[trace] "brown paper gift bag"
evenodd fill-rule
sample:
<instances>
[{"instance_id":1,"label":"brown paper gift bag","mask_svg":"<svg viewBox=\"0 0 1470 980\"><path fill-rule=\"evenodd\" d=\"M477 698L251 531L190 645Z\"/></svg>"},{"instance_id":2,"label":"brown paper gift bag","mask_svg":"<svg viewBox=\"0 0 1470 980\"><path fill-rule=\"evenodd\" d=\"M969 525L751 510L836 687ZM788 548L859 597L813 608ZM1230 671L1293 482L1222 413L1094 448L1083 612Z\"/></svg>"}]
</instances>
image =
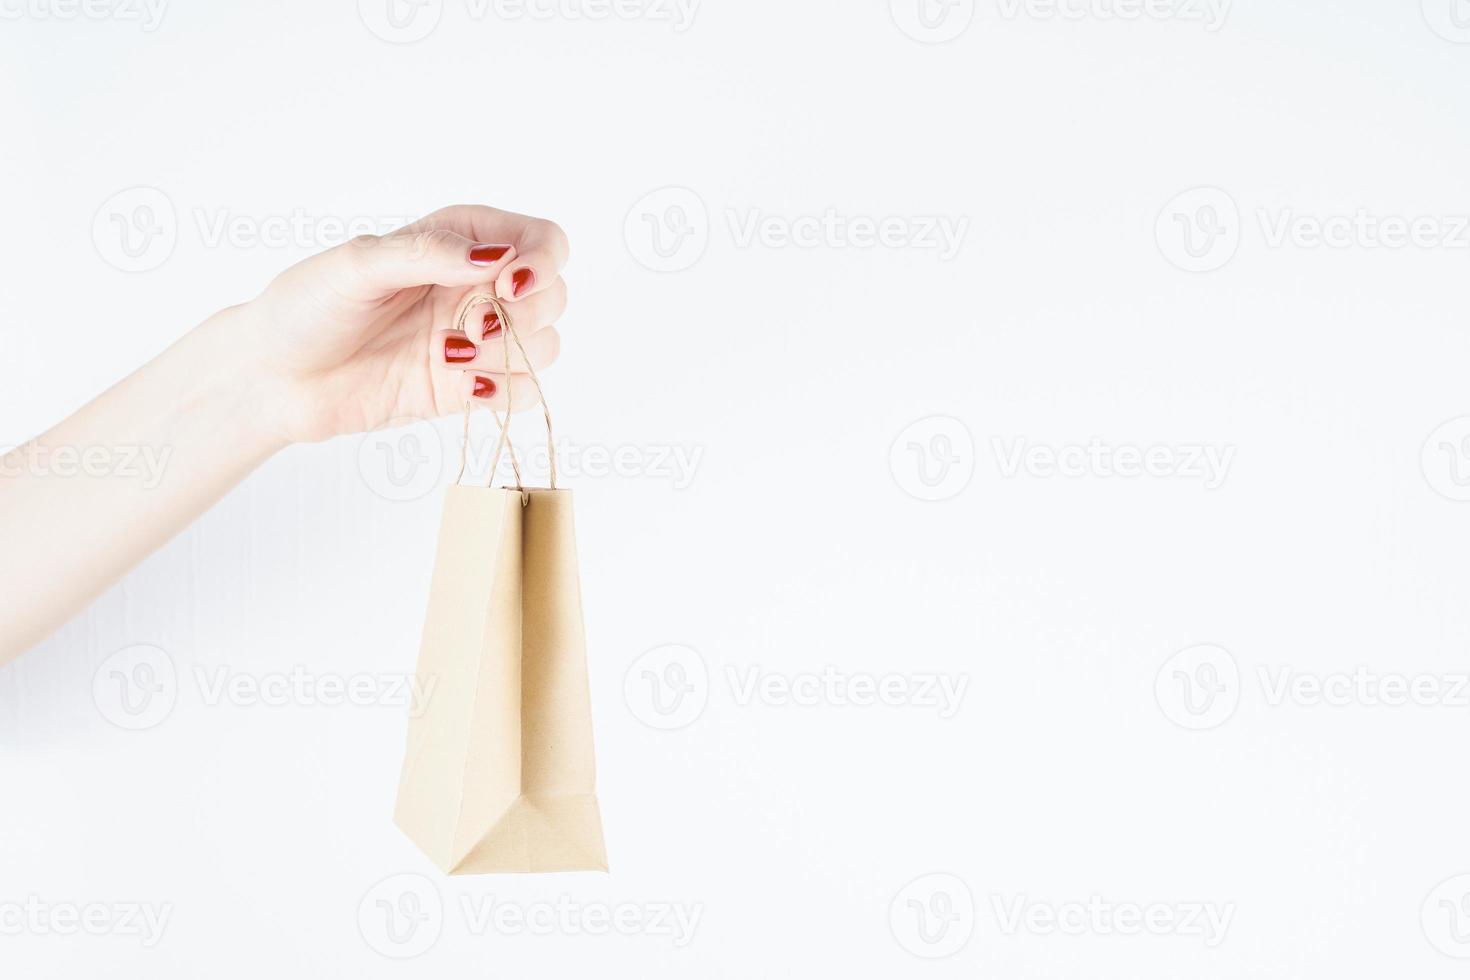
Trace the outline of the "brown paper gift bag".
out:
<instances>
[{"instance_id":1,"label":"brown paper gift bag","mask_svg":"<svg viewBox=\"0 0 1470 980\"><path fill-rule=\"evenodd\" d=\"M426 709L411 720L394 822L447 874L608 870L597 799L589 690L570 491L556 489L554 456L550 466L550 489L524 489L511 447L516 488L452 485L447 492L418 667L419 683L435 683ZM504 309L491 296L471 298L459 322L473 306L488 302L497 309L506 333L519 345ZM491 474L509 440L504 423ZM508 372L510 339L504 340Z\"/></svg>"}]
</instances>

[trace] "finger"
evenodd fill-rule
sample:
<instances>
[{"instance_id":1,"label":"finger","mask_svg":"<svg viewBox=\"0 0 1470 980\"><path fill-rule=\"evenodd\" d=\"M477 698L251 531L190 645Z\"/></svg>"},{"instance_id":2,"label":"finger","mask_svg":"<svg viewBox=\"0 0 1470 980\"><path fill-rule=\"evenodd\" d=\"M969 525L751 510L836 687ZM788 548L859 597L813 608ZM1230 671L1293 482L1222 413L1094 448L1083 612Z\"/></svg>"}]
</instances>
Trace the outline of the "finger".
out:
<instances>
[{"instance_id":1,"label":"finger","mask_svg":"<svg viewBox=\"0 0 1470 980\"><path fill-rule=\"evenodd\" d=\"M462 407L467 401L472 409L488 408L494 410L504 412L508 405L517 413L537 408L540 402L539 391L527 375L506 375L487 372L454 372L451 382L456 392L456 403Z\"/></svg>"},{"instance_id":2,"label":"finger","mask_svg":"<svg viewBox=\"0 0 1470 980\"><path fill-rule=\"evenodd\" d=\"M447 228L474 240L505 242L515 246L517 257L504 266L496 278L496 294L503 299L522 299L547 288L564 267L569 255L569 245L565 234L555 222L479 205L458 205L439 210L407 226L403 231L410 234Z\"/></svg>"},{"instance_id":3,"label":"finger","mask_svg":"<svg viewBox=\"0 0 1470 980\"><path fill-rule=\"evenodd\" d=\"M396 232L387 236L360 236L323 254L320 259L330 265L332 278L356 297L371 298L419 285L468 286L491 283L518 257L514 244L475 241L449 229Z\"/></svg>"},{"instance_id":4,"label":"finger","mask_svg":"<svg viewBox=\"0 0 1470 980\"><path fill-rule=\"evenodd\" d=\"M569 257L569 244L565 233L553 222L534 218L522 230L514 242L517 254L513 260L506 263L496 278L496 294L503 299L521 300L549 288L560 275Z\"/></svg>"},{"instance_id":5,"label":"finger","mask_svg":"<svg viewBox=\"0 0 1470 980\"><path fill-rule=\"evenodd\" d=\"M442 341L436 345L443 366L461 370L477 370L506 374L507 348L501 334L477 346L461 333L451 332L439 335ZM519 347L512 339L508 345L509 373L526 374L531 368L539 372L550 366L559 356L560 336L554 327L546 327L527 336L517 335L521 341Z\"/></svg>"},{"instance_id":6,"label":"finger","mask_svg":"<svg viewBox=\"0 0 1470 980\"><path fill-rule=\"evenodd\" d=\"M549 287L523 300L503 303L505 310L515 328L517 335L524 338L531 333L556 322L565 310L567 302L567 288L565 282L560 276ZM486 305L482 316L477 309L468 317L464 328L467 335L473 342L479 343L499 337L501 324L498 316L492 307Z\"/></svg>"}]
</instances>

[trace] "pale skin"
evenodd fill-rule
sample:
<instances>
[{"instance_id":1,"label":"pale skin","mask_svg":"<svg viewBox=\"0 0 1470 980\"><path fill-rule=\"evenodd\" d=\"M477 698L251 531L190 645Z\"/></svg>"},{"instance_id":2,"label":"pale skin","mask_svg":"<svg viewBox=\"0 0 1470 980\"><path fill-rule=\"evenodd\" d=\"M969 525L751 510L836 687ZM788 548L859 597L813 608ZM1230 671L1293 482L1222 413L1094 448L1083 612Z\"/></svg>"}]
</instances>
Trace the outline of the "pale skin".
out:
<instances>
[{"instance_id":1,"label":"pale skin","mask_svg":"<svg viewBox=\"0 0 1470 980\"><path fill-rule=\"evenodd\" d=\"M523 411L540 404L526 365L539 370L556 360L560 342L554 324L565 307L567 292L561 274L569 253L566 236L551 222L477 205L445 208L387 236L356 239L288 268L252 301L220 311L188 333L172 347L37 439L0 459L0 665L46 638L151 552L177 534L270 456L288 445L374 429L394 419L435 417L474 408ZM84 456L91 447L148 447L169 452L157 484L140 479L135 469L47 465L59 448ZM506 373L504 333L483 304L456 330L456 316L471 291L499 296L526 354L510 344L510 374Z\"/></svg>"}]
</instances>

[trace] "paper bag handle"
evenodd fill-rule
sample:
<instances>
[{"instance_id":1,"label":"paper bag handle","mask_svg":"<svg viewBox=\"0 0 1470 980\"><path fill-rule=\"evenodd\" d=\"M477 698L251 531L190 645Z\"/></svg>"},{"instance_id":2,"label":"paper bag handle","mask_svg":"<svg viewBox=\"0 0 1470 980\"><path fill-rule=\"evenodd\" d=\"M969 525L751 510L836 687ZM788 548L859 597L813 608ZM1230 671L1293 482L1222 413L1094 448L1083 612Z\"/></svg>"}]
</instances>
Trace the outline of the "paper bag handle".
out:
<instances>
[{"instance_id":1,"label":"paper bag handle","mask_svg":"<svg viewBox=\"0 0 1470 980\"><path fill-rule=\"evenodd\" d=\"M512 390L510 364L510 344L513 340L527 366L530 378L540 397L547 432L549 488L556 489L556 459L552 421L539 379L528 355L513 326L511 318L501 301L491 293L477 293L467 298L457 319L456 328L463 333L469 313L478 306L491 305L501 324L506 400L506 414L503 421L498 412L492 412L500 429L494 457L489 472L489 477L492 482L503 452L509 447L516 490L524 490L518 462L509 435L509 423L512 412ZM455 484L462 480L467 463L471 402L467 397L465 405L460 467Z\"/></svg>"}]
</instances>

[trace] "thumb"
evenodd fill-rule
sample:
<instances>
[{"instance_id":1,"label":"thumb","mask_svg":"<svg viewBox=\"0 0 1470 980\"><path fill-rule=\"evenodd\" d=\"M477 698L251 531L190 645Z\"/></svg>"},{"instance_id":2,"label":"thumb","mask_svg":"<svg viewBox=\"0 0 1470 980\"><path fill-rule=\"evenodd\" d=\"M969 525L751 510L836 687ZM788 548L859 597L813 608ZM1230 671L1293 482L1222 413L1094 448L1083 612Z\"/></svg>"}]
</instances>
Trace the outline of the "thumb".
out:
<instances>
[{"instance_id":1,"label":"thumb","mask_svg":"<svg viewBox=\"0 0 1470 980\"><path fill-rule=\"evenodd\" d=\"M400 232L384 236L359 236L325 253L321 257L331 263L331 276L351 294L360 298L374 298L401 289L422 285L467 286L493 282L516 252L512 245L474 242L446 228L412 232Z\"/></svg>"}]
</instances>

